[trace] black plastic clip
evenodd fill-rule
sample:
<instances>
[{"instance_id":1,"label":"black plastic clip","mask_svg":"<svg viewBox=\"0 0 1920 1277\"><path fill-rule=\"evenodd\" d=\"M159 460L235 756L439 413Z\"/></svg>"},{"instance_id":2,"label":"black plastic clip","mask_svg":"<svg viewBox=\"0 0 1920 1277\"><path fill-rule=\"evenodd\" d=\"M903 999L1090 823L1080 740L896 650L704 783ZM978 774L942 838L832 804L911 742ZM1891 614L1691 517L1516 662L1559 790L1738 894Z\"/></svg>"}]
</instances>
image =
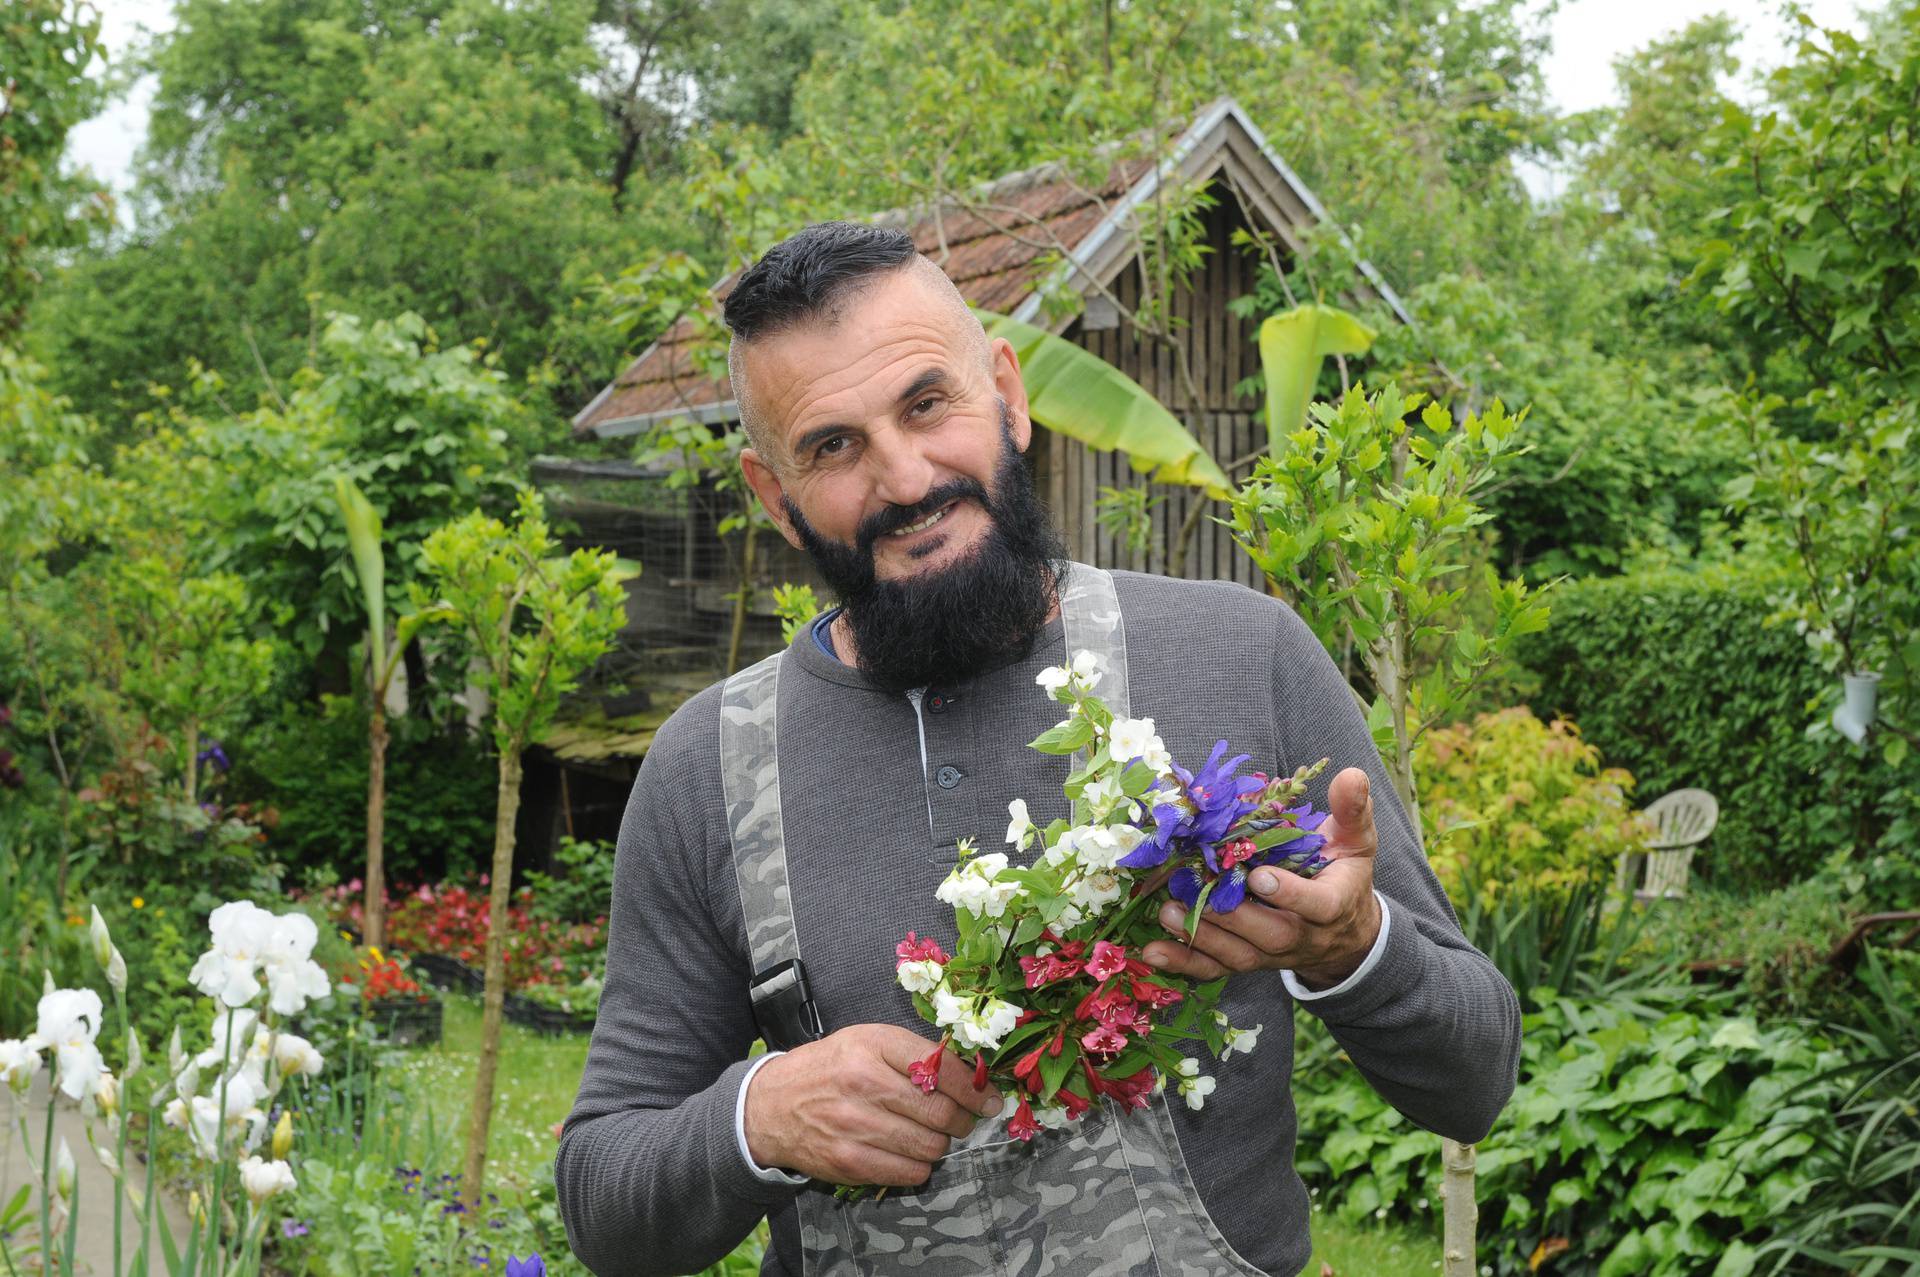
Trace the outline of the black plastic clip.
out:
<instances>
[{"instance_id":1,"label":"black plastic clip","mask_svg":"<svg viewBox=\"0 0 1920 1277\"><path fill-rule=\"evenodd\" d=\"M804 1042L817 1040L825 1035L818 1007L811 995L802 960L796 958L784 961L755 975L750 987L750 998L754 1017L769 1050L790 1050Z\"/></svg>"}]
</instances>

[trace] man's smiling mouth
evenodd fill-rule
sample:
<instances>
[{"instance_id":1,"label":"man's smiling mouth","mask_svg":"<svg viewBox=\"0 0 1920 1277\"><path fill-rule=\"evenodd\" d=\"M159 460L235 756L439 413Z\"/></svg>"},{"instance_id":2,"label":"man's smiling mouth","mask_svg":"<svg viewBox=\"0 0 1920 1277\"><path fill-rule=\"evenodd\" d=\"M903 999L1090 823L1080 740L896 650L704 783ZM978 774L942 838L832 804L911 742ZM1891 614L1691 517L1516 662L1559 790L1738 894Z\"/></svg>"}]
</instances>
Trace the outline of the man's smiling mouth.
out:
<instances>
[{"instance_id":1,"label":"man's smiling mouth","mask_svg":"<svg viewBox=\"0 0 1920 1277\"><path fill-rule=\"evenodd\" d=\"M905 538L934 527L946 517L958 502L948 504L922 520L891 532L887 535L894 538Z\"/></svg>"}]
</instances>

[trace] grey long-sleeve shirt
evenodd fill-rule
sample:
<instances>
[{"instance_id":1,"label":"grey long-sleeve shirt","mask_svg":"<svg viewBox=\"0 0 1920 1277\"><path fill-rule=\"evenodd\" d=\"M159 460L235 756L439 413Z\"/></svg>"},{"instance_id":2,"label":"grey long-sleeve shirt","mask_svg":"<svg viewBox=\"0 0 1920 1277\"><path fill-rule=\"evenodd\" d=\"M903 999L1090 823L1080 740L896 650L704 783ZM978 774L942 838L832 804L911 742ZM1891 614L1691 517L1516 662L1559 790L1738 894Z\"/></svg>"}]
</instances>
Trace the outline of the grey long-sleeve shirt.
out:
<instances>
[{"instance_id":1,"label":"grey long-sleeve shirt","mask_svg":"<svg viewBox=\"0 0 1920 1277\"><path fill-rule=\"evenodd\" d=\"M1307 1192L1292 1165L1297 1123L1290 1093L1295 1005L1319 1016L1375 1088L1416 1124L1463 1141L1484 1137L1514 1087L1519 1051L1518 1001L1496 969L1465 941L1377 755L1349 689L1311 632L1286 605L1237 585L1115 572L1125 622L1133 715L1151 718L1177 760L1196 767L1222 737L1272 775L1328 755L1333 761L1309 795L1323 808L1331 776L1350 764L1369 770L1380 838L1375 880L1392 918L1377 966L1347 990L1296 1005L1276 971L1234 977L1221 1004L1236 1027L1266 1026L1255 1051L1216 1068L1217 1087L1201 1112L1173 1105L1177 1135L1204 1206L1235 1251L1268 1273L1295 1275L1310 1256ZM770 1216L773 1242L763 1272L800 1274L796 1189L753 1176L735 1139L735 1105L756 1031L746 993L751 972L721 790L717 685L686 703L658 733L631 793L618 841L605 989L579 1095L562 1135L556 1169L560 1207L574 1252L601 1277L689 1273L716 1261ZM781 788L790 885L799 945L828 1033L856 1023L889 1022L934 1037L894 980L893 947L907 931L951 939L953 915L934 895L965 835L993 851L1006 830L1008 800L1024 796L1037 825L1065 815L1066 761L1025 747L1060 716L1034 675L1067 658L1057 618L1026 660L960 684L931 686L918 713L906 696L881 692L802 633L788 652L779 685Z\"/></svg>"}]
</instances>

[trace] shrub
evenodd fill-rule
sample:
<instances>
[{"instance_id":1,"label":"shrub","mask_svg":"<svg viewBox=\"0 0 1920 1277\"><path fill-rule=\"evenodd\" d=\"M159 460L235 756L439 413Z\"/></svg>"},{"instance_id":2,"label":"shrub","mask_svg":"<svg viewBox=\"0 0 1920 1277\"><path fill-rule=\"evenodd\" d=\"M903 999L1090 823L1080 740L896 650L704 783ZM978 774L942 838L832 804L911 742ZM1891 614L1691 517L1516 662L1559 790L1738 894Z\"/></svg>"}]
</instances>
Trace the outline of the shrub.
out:
<instances>
[{"instance_id":1,"label":"shrub","mask_svg":"<svg viewBox=\"0 0 1920 1277\"><path fill-rule=\"evenodd\" d=\"M1627 802L1635 780L1625 769L1602 767L1598 748L1582 739L1574 724L1561 718L1545 724L1524 706L1480 715L1472 722L1429 731L1415 756L1422 818L1433 868L1457 899L1468 876L1489 897L1510 886L1563 889L1611 875L1618 856L1640 845L1649 829Z\"/></svg>"},{"instance_id":2,"label":"shrub","mask_svg":"<svg viewBox=\"0 0 1920 1277\"><path fill-rule=\"evenodd\" d=\"M358 698L327 696L320 715L307 705L285 704L277 718L260 726L234 754L233 788L257 800L269 802L280 812L273 843L290 866L332 868L342 879L359 877L365 864L368 739L367 710ZM390 880L429 880L478 872L492 851L496 772L484 746L459 732L450 735L414 715L390 720L391 739L386 765L385 861Z\"/></svg>"},{"instance_id":3,"label":"shrub","mask_svg":"<svg viewBox=\"0 0 1920 1277\"><path fill-rule=\"evenodd\" d=\"M1716 890L1699 891L1683 900L1661 901L1648 911L1647 938L1658 950L1676 961L1737 963L1744 992L1774 1012L1803 1007L1834 975L1825 960L1850 931L1856 915L1865 911L1860 891L1864 876L1856 872L1815 876L1772 892L1741 896Z\"/></svg>"},{"instance_id":4,"label":"shrub","mask_svg":"<svg viewBox=\"0 0 1920 1277\"><path fill-rule=\"evenodd\" d=\"M1515 1096L1479 1153L1482 1259L1501 1275L1534 1272L1549 1257L1553 1273L1631 1277L1745 1277L1780 1211L1803 1195L1823 1169L1812 1129L1844 1094L1841 1052L1800 1026L1761 1027L1750 1017L1725 1013L1733 1001L1683 988L1599 1000L1554 998L1525 1019L1521 1078ZM1440 1166L1435 1138L1398 1116L1315 1030L1308 1030L1294 1079L1302 1134L1298 1164L1323 1210L1354 1221L1380 1212L1415 1219L1439 1205Z\"/></svg>"},{"instance_id":5,"label":"shrub","mask_svg":"<svg viewBox=\"0 0 1920 1277\"><path fill-rule=\"evenodd\" d=\"M1639 778L1639 793L1648 800L1677 787L1696 786L1715 793L1721 822L1695 862L1696 872L1725 886L1780 887L1835 854L1872 848L1884 828L1882 807L1903 791L1880 762L1860 759L1825 726L1810 735L1808 725L1837 701L1837 689L1793 628L1768 624L1781 578L1762 572L1714 568L1693 572L1669 570L1621 577L1566 582L1555 591L1553 625L1521 646L1518 658L1539 676L1542 709L1578 721L1588 742Z\"/></svg>"}]
</instances>

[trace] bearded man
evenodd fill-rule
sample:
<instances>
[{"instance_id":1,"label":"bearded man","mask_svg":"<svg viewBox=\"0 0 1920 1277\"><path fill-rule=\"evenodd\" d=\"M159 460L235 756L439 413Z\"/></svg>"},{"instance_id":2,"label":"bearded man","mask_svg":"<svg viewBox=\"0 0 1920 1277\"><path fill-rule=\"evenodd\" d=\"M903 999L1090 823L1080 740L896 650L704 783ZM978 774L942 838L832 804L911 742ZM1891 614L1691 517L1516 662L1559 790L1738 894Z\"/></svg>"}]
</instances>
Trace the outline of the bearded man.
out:
<instances>
[{"instance_id":1,"label":"bearded man","mask_svg":"<svg viewBox=\"0 0 1920 1277\"><path fill-rule=\"evenodd\" d=\"M741 274L725 305L733 386L751 446L741 454L745 476L787 538L808 552L840 602L777 656L693 698L660 730L636 780L618 841L605 989L578 1099L563 1131L555 1177L573 1250L600 1275L690 1273L717 1261L769 1217L765 1274L1297 1274L1310 1255L1308 1194L1293 1165L1296 1124L1290 1089L1295 1006L1319 1017L1376 1090L1417 1124L1464 1142L1483 1138L1515 1085L1520 1024L1514 991L1461 934L1345 684L1307 626L1282 603L1231 583L1181 581L1068 564L1022 461L1034 431L1014 351L987 336L947 277L896 230L831 222L801 230ZM1141 953L1156 968L1205 980L1232 973L1220 1006L1252 1051L1223 1068L1202 1108L1154 1097L1138 1112L1102 1100L1079 1120L1023 1143L1007 1138L998 1095L981 1091L950 1051L930 1095L908 1077L932 1044L893 970L899 936L951 934L952 914L935 896L963 837L996 844L1011 799L1025 798L1039 826L1065 814L1066 761L1025 747L1058 716L1035 677L1085 644L1105 652L1109 692L1153 722L1176 758L1199 759L1222 737L1271 775L1329 756L1341 770L1311 791L1333 863L1312 880L1258 868L1240 909L1205 916L1189 948L1180 904L1161 908L1169 936ZM843 1204L824 1189L834 1183L894 1186L884 1197ZM757 1037L782 1050L748 1058Z\"/></svg>"}]
</instances>

